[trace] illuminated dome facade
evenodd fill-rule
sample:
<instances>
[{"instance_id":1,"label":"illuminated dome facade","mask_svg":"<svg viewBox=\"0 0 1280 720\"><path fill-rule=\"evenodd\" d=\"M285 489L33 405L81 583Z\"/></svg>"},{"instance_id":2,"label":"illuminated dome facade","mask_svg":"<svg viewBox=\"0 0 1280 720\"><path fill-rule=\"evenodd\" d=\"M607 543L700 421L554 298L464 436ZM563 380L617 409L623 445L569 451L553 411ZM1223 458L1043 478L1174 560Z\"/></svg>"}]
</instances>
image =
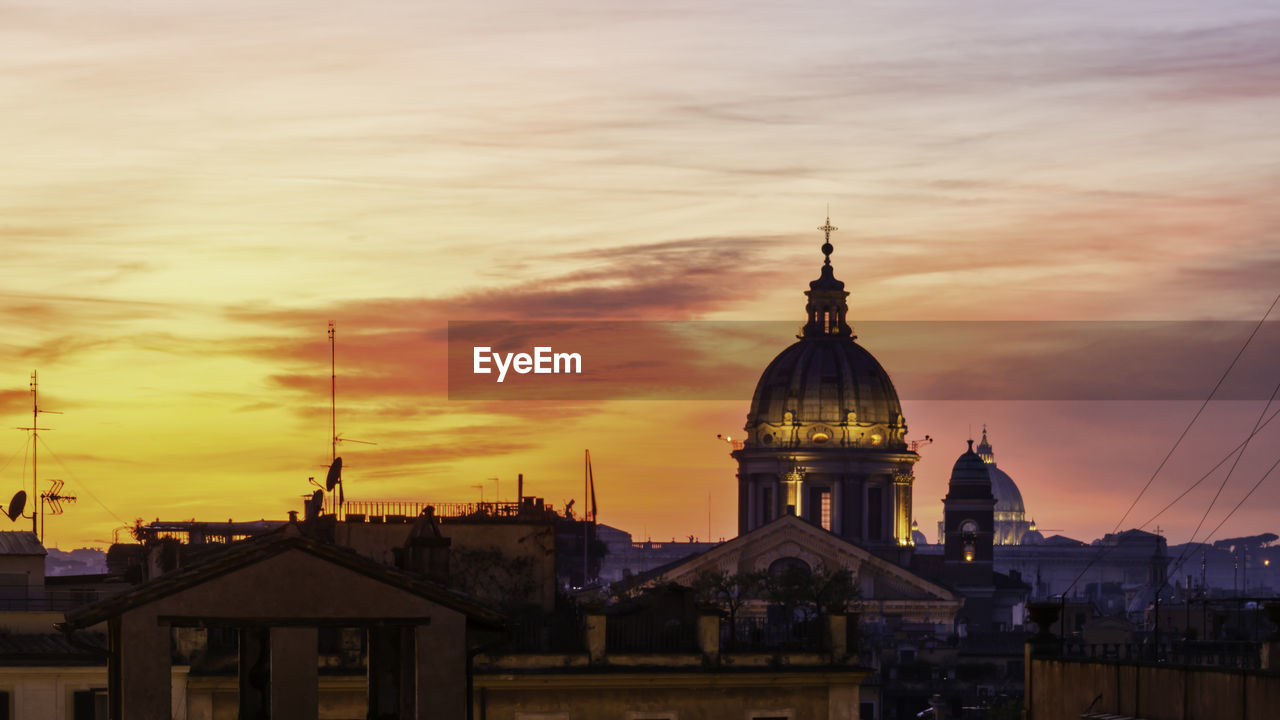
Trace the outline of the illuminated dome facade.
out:
<instances>
[{"instance_id":1,"label":"illuminated dome facade","mask_svg":"<svg viewBox=\"0 0 1280 720\"><path fill-rule=\"evenodd\" d=\"M790 512L865 547L896 551L914 544L911 526L912 467L918 458L905 441L906 428L896 390L883 366L858 342L847 320L849 294L833 272L829 221L820 229L826 232L820 277L809 284L806 319L798 341L782 351L764 370L755 389L747 417L743 446L732 453L739 464L739 533L745 533Z\"/></svg>"},{"instance_id":2,"label":"illuminated dome facade","mask_svg":"<svg viewBox=\"0 0 1280 720\"><path fill-rule=\"evenodd\" d=\"M780 353L766 368L756 387L746 425L748 443L761 446L782 445L789 447L832 445L905 449L905 427L897 394L886 372L875 358L850 337L829 337L803 338Z\"/></svg>"}]
</instances>

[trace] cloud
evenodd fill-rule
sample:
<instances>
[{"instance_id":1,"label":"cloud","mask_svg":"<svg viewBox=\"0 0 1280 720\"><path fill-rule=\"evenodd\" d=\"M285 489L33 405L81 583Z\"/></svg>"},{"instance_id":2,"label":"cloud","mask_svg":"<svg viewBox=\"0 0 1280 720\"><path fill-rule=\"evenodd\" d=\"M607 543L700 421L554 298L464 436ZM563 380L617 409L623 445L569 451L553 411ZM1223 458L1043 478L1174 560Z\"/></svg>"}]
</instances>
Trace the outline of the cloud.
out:
<instances>
[{"instance_id":1,"label":"cloud","mask_svg":"<svg viewBox=\"0 0 1280 720\"><path fill-rule=\"evenodd\" d=\"M10 389L6 390L0 390L0 413L11 414L21 411L29 411L31 406L31 394L29 390L17 390Z\"/></svg>"}]
</instances>

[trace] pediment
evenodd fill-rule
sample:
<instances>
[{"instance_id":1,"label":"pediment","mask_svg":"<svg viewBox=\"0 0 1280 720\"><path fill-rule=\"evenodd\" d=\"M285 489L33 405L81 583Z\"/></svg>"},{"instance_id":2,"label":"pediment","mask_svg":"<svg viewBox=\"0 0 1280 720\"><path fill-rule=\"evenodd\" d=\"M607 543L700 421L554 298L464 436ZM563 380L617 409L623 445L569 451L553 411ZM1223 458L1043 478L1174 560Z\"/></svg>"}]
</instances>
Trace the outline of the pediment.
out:
<instances>
[{"instance_id":1,"label":"pediment","mask_svg":"<svg viewBox=\"0 0 1280 720\"><path fill-rule=\"evenodd\" d=\"M770 523L676 564L650 578L649 583L673 582L689 586L704 572L734 573L768 569L773 563L784 558L798 558L811 567L821 566L848 568L853 572L864 600L881 601L954 601L958 598L949 590L812 524L793 516L785 516Z\"/></svg>"}]
</instances>

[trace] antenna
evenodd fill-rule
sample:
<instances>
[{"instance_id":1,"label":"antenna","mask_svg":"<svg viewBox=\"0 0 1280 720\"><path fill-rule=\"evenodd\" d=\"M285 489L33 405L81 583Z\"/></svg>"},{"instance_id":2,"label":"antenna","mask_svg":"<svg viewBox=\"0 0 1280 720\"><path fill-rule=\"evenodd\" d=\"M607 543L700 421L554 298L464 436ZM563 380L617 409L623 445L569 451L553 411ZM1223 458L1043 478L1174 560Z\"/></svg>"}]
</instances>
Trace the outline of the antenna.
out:
<instances>
[{"instance_id":1,"label":"antenna","mask_svg":"<svg viewBox=\"0 0 1280 720\"><path fill-rule=\"evenodd\" d=\"M336 431L336 374L335 321L330 320L328 324L328 336L331 352L331 460L336 460L336 448L338 437Z\"/></svg>"},{"instance_id":2,"label":"antenna","mask_svg":"<svg viewBox=\"0 0 1280 720\"><path fill-rule=\"evenodd\" d=\"M340 507L344 502L344 494L342 484L341 472L343 463L341 457L335 457L333 462L330 466L326 478L325 487L326 491L332 492L336 485L338 489L338 503Z\"/></svg>"},{"instance_id":3,"label":"antenna","mask_svg":"<svg viewBox=\"0 0 1280 720\"><path fill-rule=\"evenodd\" d=\"M917 452L922 447L933 443L933 438L926 434L922 440L911 441L910 446L911 452Z\"/></svg>"},{"instance_id":4,"label":"antenna","mask_svg":"<svg viewBox=\"0 0 1280 720\"><path fill-rule=\"evenodd\" d=\"M346 438L336 432L336 344L335 340L336 328L335 321L330 320L328 324L328 337L331 350L331 461L337 459L336 450L338 443L349 442L370 445L378 445L374 442Z\"/></svg>"},{"instance_id":5,"label":"antenna","mask_svg":"<svg viewBox=\"0 0 1280 720\"><path fill-rule=\"evenodd\" d=\"M57 516L63 514L62 502L74 502L78 499L74 496L68 496L61 494L64 484L63 480L57 479L50 479L51 486L49 490L41 494L41 499L44 504L48 505L49 509L49 515ZM43 541L43 532L41 538Z\"/></svg>"},{"instance_id":6,"label":"antenna","mask_svg":"<svg viewBox=\"0 0 1280 720\"><path fill-rule=\"evenodd\" d=\"M31 427L20 427L16 429L30 432L32 440L33 495L39 495L38 484L38 432L42 430L51 430L51 428L38 427L38 417L39 413L54 414L62 414L56 411L40 410L38 406L38 372L34 369L31 374L30 386L32 397L33 421ZM32 516L33 532L42 538L41 526L42 522L41 517L42 503L37 503Z\"/></svg>"}]
</instances>

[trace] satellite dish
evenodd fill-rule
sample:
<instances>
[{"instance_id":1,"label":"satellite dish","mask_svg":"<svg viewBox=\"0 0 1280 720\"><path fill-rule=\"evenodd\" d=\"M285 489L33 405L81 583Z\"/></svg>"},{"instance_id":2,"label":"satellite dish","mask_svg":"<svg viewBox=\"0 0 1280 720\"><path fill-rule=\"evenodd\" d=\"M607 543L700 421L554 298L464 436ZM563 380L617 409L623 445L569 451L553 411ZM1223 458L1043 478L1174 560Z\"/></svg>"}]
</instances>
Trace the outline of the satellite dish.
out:
<instances>
[{"instance_id":1,"label":"satellite dish","mask_svg":"<svg viewBox=\"0 0 1280 720\"><path fill-rule=\"evenodd\" d=\"M341 482L342 457L337 457L330 466L327 474L325 486L326 491L332 491L337 484Z\"/></svg>"},{"instance_id":2,"label":"satellite dish","mask_svg":"<svg viewBox=\"0 0 1280 720\"><path fill-rule=\"evenodd\" d=\"M342 457L336 457L330 467L326 479L326 490L331 491L337 486L339 497L339 505L343 504L345 500L342 485L341 477L342 461Z\"/></svg>"},{"instance_id":3,"label":"satellite dish","mask_svg":"<svg viewBox=\"0 0 1280 720\"><path fill-rule=\"evenodd\" d=\"M13 497L10 502L6 513L11 521L16 521L22 514L25 509L27 498L26 490L19 490Z\"/></svg>"},{"instance_id":4,"label":"satellite dish","mask_svg":"<svg viewBox=\"0 0 1280 720\"><path fill-rule=\"evenodd\" d=\"M305 517L310 518L318 517L322 508L324 491L320 490L316 490L306 504L306 512Z\"/></svg>"}]
</instances>

